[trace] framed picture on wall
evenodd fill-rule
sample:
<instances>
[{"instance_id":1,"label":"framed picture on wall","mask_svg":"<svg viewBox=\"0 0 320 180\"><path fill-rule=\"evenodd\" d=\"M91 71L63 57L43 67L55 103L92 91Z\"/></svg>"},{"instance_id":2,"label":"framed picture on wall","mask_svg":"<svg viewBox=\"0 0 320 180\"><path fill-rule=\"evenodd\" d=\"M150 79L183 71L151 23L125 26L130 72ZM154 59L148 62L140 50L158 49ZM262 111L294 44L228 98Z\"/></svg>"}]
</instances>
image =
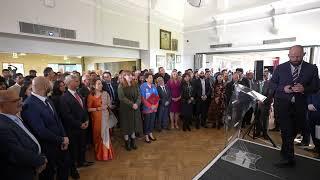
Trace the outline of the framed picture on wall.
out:
<instances>
[{"instance_id":1,"label":"framed picture on wall","mask_svg":"<svg viewBox=\"0 0 320 180\"><path fill-rule=\"evenodd\" d=\"M181 63L181 55L176 55L176 63Z\"/></svg>"},{"instance_id":2,"label":"framed picture on wall","mask_svg":"<svg viewBox=\"0 0 320 180\"><path fill-rule=\"evenodd\" d=\"M160 29L160 49L167 50L171 50L171 32L164 30Z\"/></svg>"},{"instance_id":3,"label":"framed picture on wall","mask_svg":"<svg viewBox=\"0 0 320 180\"><path fill-rule=\"evenodd\" d=\"M166 59L164 55L156 55L156 66L157 68L162 67L166 66L165 65L165 61Z\"/></svg>"},{"instance_id":4,"label":"framed picture on wall","mask_svg":"<svg viewBox=\"0 0 320 180\"><path fill-rule=\"evenodd\" d=\"M166 70L173 70L175 67L175 54L173 53L167 53L166 56Z\"/></svg>"},{"instance_id":5,"label":"framed picture on wall","mask_svg":"<svg viewBox=\"0 0 320 180\"><path fill-rule=\"evenodd\" d=\"M178 51L178 40L176 39L172 39L172 49L170 50L174 51Z\"/></svg>"}]
</instances>

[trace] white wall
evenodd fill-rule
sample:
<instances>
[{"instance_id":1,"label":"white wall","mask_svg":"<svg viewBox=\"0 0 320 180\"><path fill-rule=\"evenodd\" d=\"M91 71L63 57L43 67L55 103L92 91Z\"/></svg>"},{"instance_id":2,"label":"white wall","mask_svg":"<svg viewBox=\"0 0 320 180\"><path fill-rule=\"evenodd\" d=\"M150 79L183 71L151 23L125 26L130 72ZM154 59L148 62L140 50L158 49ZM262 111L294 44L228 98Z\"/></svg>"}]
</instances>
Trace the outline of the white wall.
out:
<instances>
[{"instance_id":1,"label":"white wall","mask_svg":"<svg viewBox=\"0 0 320 180\"><path fill-rule=\"evenodd\" d=\"M0 7L0 32L15 34L20 34L18 22L21 21L63 28L76 30L77 36L76 41L87 42L111 46L113 37L121 38L140 42L140 49L147 49L147 14L146 10L140 9L136 9L133 7L129 8L113 3L117 1L111 0L106 1L100 0L55 0L55 7L52 8L44 6L44 0L29 0L25 1L17 0L1 0ZM137 11L139 11L140 15L131 15Z\"/></svg>"},{"instance_id":2,"label":"white wall","mask_svg":"<svg viewBox=\"0 0 320 180\"><path fill-rule=\"evenodd\" d=\"M28 37L9 35L5 35L0 33L0 52L17 52L34 53L45 54L60 55L83 56L99 56L103 57L126 58L130 58L139 59L140 57L139 50L110 47L102 46L91 45L86 43L78 43L72 42L74 43L58 40L51 40L49 41L45 39L32 37Z\"/></svg>"},{"instance_id":3,"label":"white wall","mask_svg":"<svg viewBox=\"0 0 320 180\"><path fill-rule=\"evenodd\" d=\"M316 1L309 4L300 4L299 6L288 8L284 11L283 7L276 7L275 26L279 29L278 34L274 34L270 31L273 26L271 19L270 12L268 11L260 13L252 14L248 17L240 17L234 16L233 19L229 17L228 21L219 21L217 26L210 25L210 23L193 27L185 27L184 36L184 54L190 56L196 53L229 51L234 51L256 49L266 49L282 47L288 47L294 44L311 45L316 45L320 44L320 37L318 34L320 31L320 26L319 22L320 16L320 1ZM284 43L272 45L262 45L263 40L282 38L286 38L288 37L296 37L298 41L290 43ZM233 47L231 48L210 49L209 45L216 44L221 44L223 43L233 43ZM220 41L216 42L216 34L218 35Z\"/></svg>"}]
</instances>

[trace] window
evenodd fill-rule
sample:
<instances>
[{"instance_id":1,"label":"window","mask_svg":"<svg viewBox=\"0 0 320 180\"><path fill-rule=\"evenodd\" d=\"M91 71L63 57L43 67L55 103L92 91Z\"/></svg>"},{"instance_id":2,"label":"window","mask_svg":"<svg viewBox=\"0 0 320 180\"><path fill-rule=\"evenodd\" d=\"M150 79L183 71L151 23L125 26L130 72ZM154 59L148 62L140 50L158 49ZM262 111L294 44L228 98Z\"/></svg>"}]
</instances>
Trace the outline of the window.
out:
<instances>
[{"instance_id":1,"label":"window","mask_svg":"<svg viewBox=\"0 0 320 180\"><path fill-rule=\"evenodd\" d=\"M11 70L9 69L15 70L16 68L16 73L22 73L24 76L24 64L16 63L3 63L2 67L4 68L2 69L7 69Z\"/></svg>"}]
</instances>

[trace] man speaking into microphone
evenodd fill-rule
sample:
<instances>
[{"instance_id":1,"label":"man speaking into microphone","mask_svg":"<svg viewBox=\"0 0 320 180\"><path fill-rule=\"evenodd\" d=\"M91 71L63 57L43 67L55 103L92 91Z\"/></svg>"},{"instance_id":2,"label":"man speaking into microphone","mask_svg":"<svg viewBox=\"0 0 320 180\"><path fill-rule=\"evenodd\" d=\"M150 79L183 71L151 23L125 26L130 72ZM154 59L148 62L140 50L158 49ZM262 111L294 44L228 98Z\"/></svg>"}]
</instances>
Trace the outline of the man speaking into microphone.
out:
<instances>
[{"instance_id":1,"label":"man speaking into microphone","mask_svg":"<svg viewBox=\"0 0 320 180\"><path fill-rule=\"evenodd\" d=\"M282 145L280 153L282 158L283 159L279 162L274 165L280 168L293 167L295 166L294 149L294 139L299 131L304 128L307 109L307 96L308 96L316 92L319 88L319 83L318 70L316 66L303 61L304 53L303 47L299 45L291 47L288 55L290 60L289 61L279 65L275 70L271 80L272 85L275 89L275 103L279 104L275 107L278 108L281 133Z\"/></svg>"}]
</instances>

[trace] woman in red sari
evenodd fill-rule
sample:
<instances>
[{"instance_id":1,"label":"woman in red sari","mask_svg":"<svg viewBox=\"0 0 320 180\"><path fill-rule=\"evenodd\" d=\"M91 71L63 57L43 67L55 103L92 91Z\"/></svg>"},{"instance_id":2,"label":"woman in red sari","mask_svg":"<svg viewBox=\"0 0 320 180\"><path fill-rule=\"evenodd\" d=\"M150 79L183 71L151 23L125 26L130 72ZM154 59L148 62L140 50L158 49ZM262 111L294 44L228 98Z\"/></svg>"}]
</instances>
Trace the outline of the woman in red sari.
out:
<instances>
[{"instance_id":1,"label":"woman in red sari","mask_svg":"<svg viewBox=\"0 0 320 180\"><path fill-rule=\"evenodd\" d=\"M98 79L91 82L91 93L88 97L87 101L88 111L90 114L92 120L93 136L93 140L96 160L110 160L114 158L114 154L111 141L110 134L111 128L116 124L111 121L110 117L109 108L111 106L111 102L110 97L106 91L102 91L103 86L101 80Z\"/></svg>"}]
</instances>

